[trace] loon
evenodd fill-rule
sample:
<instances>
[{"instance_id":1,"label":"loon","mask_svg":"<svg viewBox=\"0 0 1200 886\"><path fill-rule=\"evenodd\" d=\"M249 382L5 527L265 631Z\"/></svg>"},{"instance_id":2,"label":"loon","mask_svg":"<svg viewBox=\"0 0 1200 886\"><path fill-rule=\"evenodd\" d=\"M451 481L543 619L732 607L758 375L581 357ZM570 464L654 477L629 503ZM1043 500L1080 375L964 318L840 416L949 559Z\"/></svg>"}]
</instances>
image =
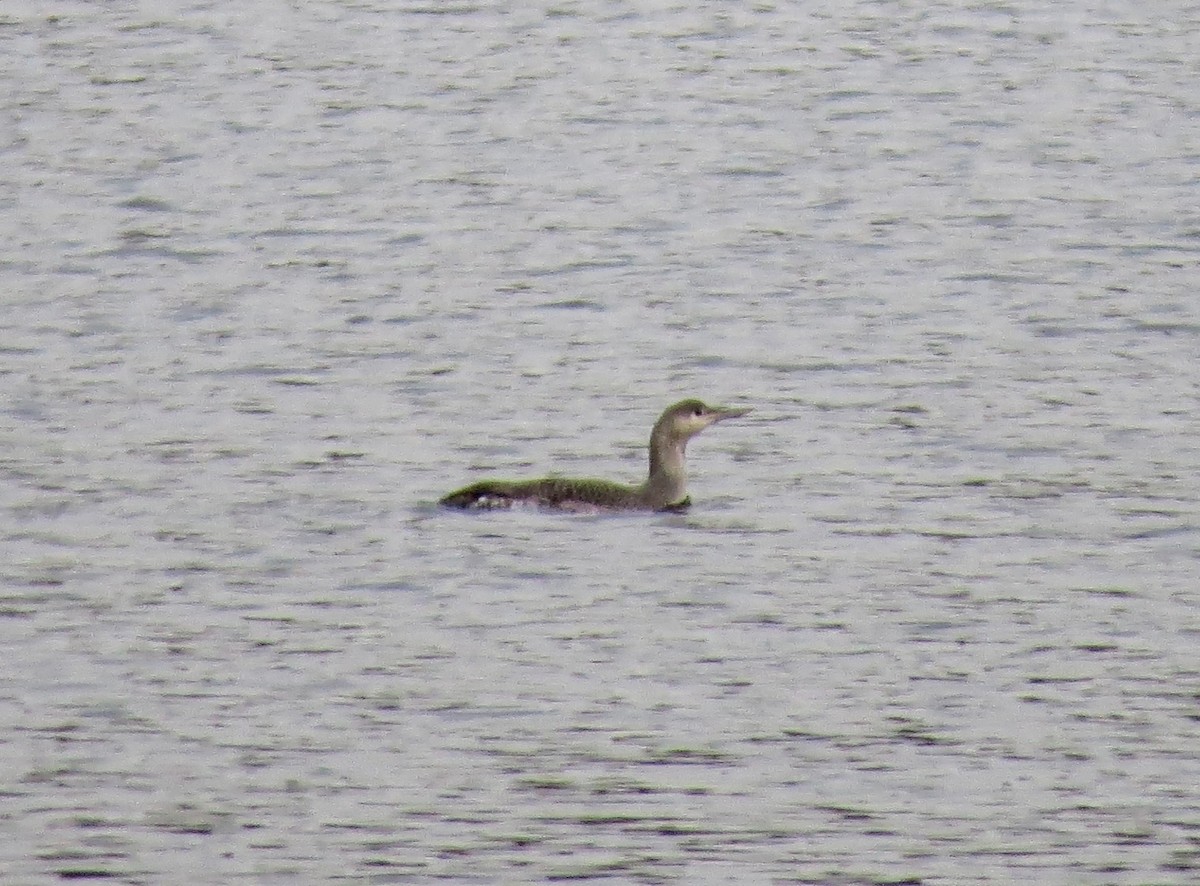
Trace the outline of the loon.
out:
<instances>
[{"instance_id":1,"label":"loon","mask_svg":"<svg viewBox=\"0 0 1200 886\"><path fill-rule=\"evenodd\" d=\"M696 399L685 399L667 408L654 425L649 442L649 476L638 486L597 479L549 478L521 481L483 480L450 493L440 500L440 505L463 509L499 509L523 502L554 509L573 511L620 510L677 511L686 509L691 503L686 490L685 448L689 439L716 422L745 415L751 409L709 406Z\"/></svg>"}]
</instances>

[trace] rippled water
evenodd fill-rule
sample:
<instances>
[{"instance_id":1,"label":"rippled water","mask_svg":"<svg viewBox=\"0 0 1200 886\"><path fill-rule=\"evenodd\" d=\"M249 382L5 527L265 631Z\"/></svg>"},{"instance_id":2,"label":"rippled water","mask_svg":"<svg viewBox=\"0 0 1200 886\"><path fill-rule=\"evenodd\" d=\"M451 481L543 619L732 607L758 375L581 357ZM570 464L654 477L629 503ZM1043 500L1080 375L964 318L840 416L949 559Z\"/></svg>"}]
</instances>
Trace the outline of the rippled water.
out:
<instances>
[{"instance_id":1,"label":"rippled water","mask_svg":"<svg viewBox=\"0 0 1200 886\"><path fill-rule=\"evenodd\" d=\"M0 9L0 277L6 309L0 317L0 723L0 869L10 883L522 882L1191 884L1200 879L1200 302L1200 100L1195 86L1200 17L1193 4L867 3L536 4L272 2L151 5L8 1ZM756 409L691 444L691 513L624 517L440 513L431 503L450 488L486 475L591 474L638 479L648 427L665 404L688 394Z\"/></svg>"}]
</instances>

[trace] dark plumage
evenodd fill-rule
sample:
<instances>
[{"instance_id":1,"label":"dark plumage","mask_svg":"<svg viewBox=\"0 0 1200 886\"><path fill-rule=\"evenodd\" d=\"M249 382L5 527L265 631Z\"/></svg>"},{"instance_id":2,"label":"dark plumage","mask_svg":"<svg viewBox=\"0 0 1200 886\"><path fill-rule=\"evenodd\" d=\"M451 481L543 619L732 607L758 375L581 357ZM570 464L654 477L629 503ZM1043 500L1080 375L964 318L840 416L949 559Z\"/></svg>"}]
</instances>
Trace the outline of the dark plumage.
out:
<instances>
[{"instance_id":1,"label":"dark plumage","mask_svg":"<svg viewBox=\"0 0 1200 886\"><path fill-rule=\"evenodd\" d=\"M486 480L478 482L446 495L440 502L444 506L467 509L486 509L507 508L518 502L528 502L539 506L563 510L682 510L690 504L686 489L685 448L688 440L710 425L722 420L747 414L751 410L708 406L698 400L688 399L670 406L660 417L653 428L649 446L649 475L643 484L633 485L597 479L548 478L522 481Z\"/></svg>"}]
</instances>

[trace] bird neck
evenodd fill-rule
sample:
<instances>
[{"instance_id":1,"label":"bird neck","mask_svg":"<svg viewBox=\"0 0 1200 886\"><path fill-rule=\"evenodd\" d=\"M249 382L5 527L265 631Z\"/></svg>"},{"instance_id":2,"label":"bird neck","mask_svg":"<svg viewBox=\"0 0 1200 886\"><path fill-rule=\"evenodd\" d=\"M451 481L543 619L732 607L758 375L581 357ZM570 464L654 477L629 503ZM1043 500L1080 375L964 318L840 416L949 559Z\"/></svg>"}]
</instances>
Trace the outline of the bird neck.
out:
<instances>
[{"instance_id":1,"label":"bird neck","mask_svg":"<svg viewBox=\"0 0 1200 886\"><path fill-rule=\"evenodd\" d=\"M664 506L678 503L686 497L686 472L685 453L686 439L680 439L656 427L651 439L649 450L649 476L643 487L644 496L655 506Z\"/></svg>"}]
</instances>

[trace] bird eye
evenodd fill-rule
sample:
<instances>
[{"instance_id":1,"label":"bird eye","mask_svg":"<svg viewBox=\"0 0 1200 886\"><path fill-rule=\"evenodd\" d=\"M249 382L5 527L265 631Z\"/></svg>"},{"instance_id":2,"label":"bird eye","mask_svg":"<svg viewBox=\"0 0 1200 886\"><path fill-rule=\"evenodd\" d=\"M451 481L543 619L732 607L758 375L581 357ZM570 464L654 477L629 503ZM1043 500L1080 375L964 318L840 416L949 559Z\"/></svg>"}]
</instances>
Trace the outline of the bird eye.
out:
<instances>
[{"instance_id":1,"label":"bird eye","mask_svg":"<svg viewBox=\"0 0 1200 886\"><path fill-rule=\"evenodd\" d=\"M696 417L700 417L703 413L702 407L697 406L693 408L693 415Z\"/></svg>"}]
</instances>

